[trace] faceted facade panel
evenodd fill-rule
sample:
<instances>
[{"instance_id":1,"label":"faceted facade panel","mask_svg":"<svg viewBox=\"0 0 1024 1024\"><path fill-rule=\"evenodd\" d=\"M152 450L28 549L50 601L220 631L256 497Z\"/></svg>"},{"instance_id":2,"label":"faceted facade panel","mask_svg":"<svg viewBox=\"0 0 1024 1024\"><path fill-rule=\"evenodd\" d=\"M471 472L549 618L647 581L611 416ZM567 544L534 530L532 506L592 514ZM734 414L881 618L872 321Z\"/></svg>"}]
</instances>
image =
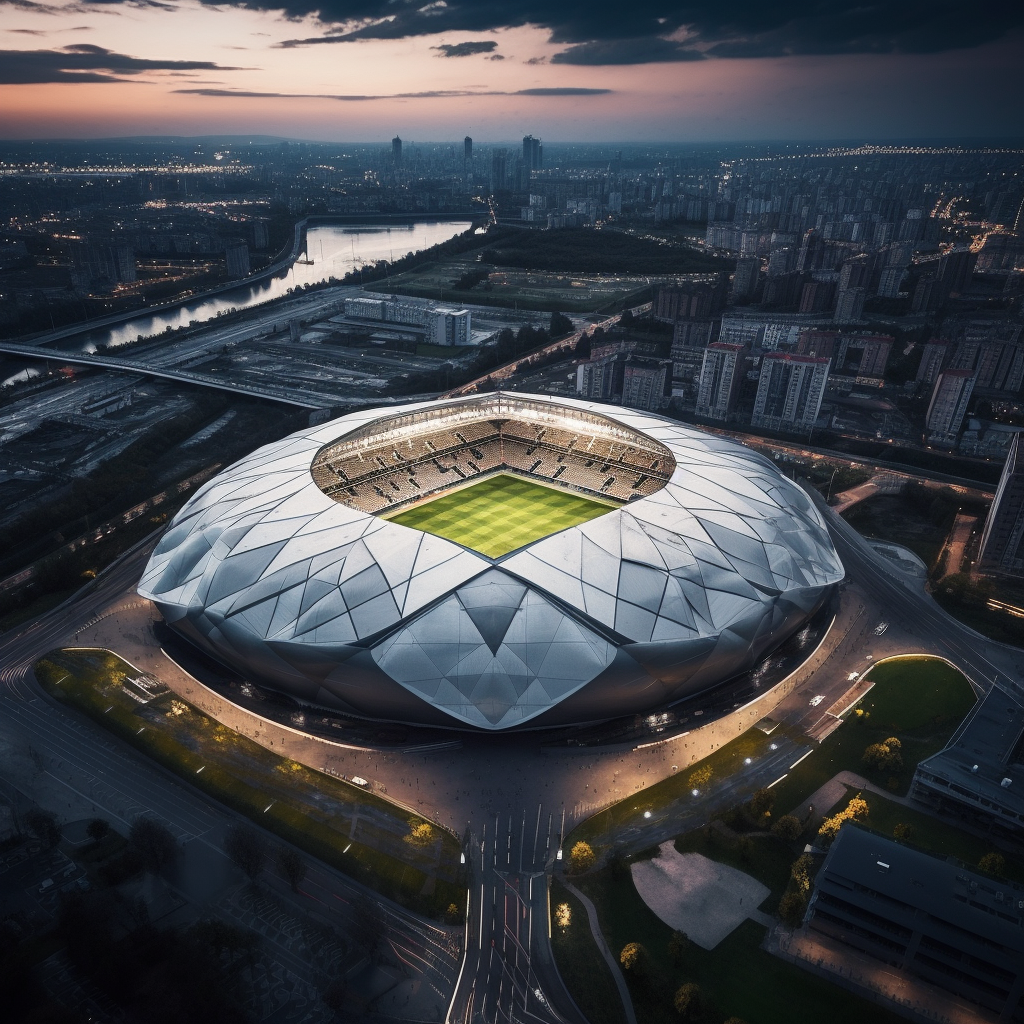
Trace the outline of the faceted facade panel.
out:
<instances>
[{"instance_id":1,"label":"faceted facade panel","mask_svg":"<svg viewBox=\"0 0 1024 1024\"><path fill-rule=\"evenodd\" d=\"M740 444L647 413L569 400L497 394L363 412L297 433L250 455L206 484L175 517L154 552L138 590L158 605L167 622L209 653L258 681L306 701L376 718L494 730L582 722L648 710L713 686L751 667L802 625L844 574L820 515L806 494L768 461ZM571 429L575 416L600 417L624 437L642 435L670 452L675 464L665 484L577 527L550 535L498 559L341 504L320 489L310 472L318 453L354 434L360 438L418 416L434 430L452 416L464 428L474 417L491 421L527 400L541 420Z\"/></svg>"}]
</instances>

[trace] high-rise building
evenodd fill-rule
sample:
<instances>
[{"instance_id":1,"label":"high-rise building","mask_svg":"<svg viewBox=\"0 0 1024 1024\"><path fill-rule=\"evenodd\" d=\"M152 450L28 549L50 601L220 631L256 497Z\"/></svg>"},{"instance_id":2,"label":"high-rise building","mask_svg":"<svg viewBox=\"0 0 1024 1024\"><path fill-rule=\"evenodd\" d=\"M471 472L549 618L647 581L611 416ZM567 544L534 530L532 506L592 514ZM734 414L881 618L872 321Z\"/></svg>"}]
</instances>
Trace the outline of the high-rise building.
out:
<instances>
[{"instance_id":1,"label":"high-rise building","mask_svg":"<svg viewBox=\"0 0 1024 1024\"><path fill-rule=\"evenodd\" d=\"M888 298L897 298L900 292L900 287L906 274L906 267L895 265L883 268L880 275L878 288L876 293L879 297Z\"/></svg>"},{"instance_id":2,"label":"high-rise building","mask_svg":"<svg viewBox=\"0 0 1024 1024\"><path fill-rule=\"evenodd\" d=\"M993 571L1024 577L1024 448L1021 444L1022 432L1014 435L994 499L985 524L979 552L979 568L983 571Z\"/></svg>"},{"instance_id":3,"label":"high-rise building","mask_svg":"<svg viewBox=\"0 0 1024 1024\"><path fill-rule=\"evenodd\" d=\"M630 355L627 359L624 367L623 376L622 404L630 407L651 410L660 409L663 403L671 365L670 361Z\"/></svg>"},{"instance_id":4,"label":"high-rise building","mask_svg":"<svg viewBox=\"0 0 1024 1024\"><path fill-rule=\"evenodd\" d=\"M826 388L830 363L830 359L776 352L765 355L762 360L751 426L777 430L801 430L813 427L817 419Z\"/></svg>"},{"instance_id":5,"label":"high-rise building","mask_svg":"<svg viewBox=\"0 0 1024 1024\"><path fill-rule=\"evenodd\" d=\"M402 163L402 140L397 136L392 139L392 159L394 164L398 165Z\"/></svg>"},{"instance_id":6,"label":"high-rise building","mask_svg":"<svg viewBox=\"0 0 1024 1024\"><path fill-rule=\"evenodd\" d=\"M587 398L608 401L621 394L624 368L626 357L626 353L615 353L603 358L589 360L580 364L577 369L576 393Z\"/></svg>"},{"instance_id":7,"label":"high-rise building","mask_svg":"<svg viewBox=\"0 0 1024 1024\"><path fill-rule=\"evenodd\" d=\"M523 166L523 172L528 176L531 171L538 170L542 167L543 151L542 142L531 135L526 135L523 140L522 162Z\"/></svg>"},{"instance_id":8,"label":"high-rise building","mask_svg":"<svg viewBox=\"0 0 1024 1024\"><path fill-rule=\"evenodd\" d=\"M234 279L246 276L250 273L250 264L249 247L244 241L226 245L225 254L226 271L229 278Z\"/></svg>"},{"instance_id":9,"label":"high-rise building","mask_svg":"<svg viewBox=\"0 0 1024 1024\"><path fill-rule=\"evenodd\" d=\"M491 171L490 186L492 191L503 190L507 187L507 151L503 148L492 150L491 163Z\"/></svg>"},{"instance_id":10,"label":"high-rise building","mask_svg":"<svg viewBox=\"0 0 1024 1024\"><path fill-rule=\"evenodd\" d=\"M866 289L860 285L840 290L837 295L836 306L833 317L834 321L838 323L851 323L861 319L866 298Z\"/></svg>"},{"instance_id":11,"label":"high-rise building","mask_svg":"<svg viewBox=\"0 0 1024 1024\"><path fill-rule=\"evenodd\" d=\"M944 297L951 295L958 295L966 291L970 283L978 258L978 254L966 248L952 250L939 259L938 278L941 283Z\"/></svg>"},{"instance_id":12,"label":"high-rise building","mask_svg":"<svg viewBox=\"0 0 1024 1024\"><path fill-rule=\"evenodd\" d=\"M697 392L696 416L727 421L732 413L744 374L744 361L745 347L737 344L716 343L709 346L705 351Z\"/></svg>"},{"instance_id":13,"label":"high-rise building","mask_svg":"<svg viewBox=\"0 0 1024 1024\"><path fill-rule=\"evenodd\" d=\"M755 257L749 257L736 260L736 267L729 292L728 301L735 304L745 302L754 297L760 276L761 259Z\"/></svg>"},{"instance_id":14,"label":"high-rise building","mask_svg":"<svg viewBox=\"0 0 1024 1024\"><path fill-rule=\"evenodd\" d=\"M916 381L930 385L934 383L947 361L950 349L948 343L940 337L929 341L924 347L916 376Z\"/></svg>"},{"instance_id":15,"label":"high-rise building","mask_svg":"<svg viewBox=\"0 0 1024 1024\"><path fill-rule=\"evenodd\" d=\"M849 347L853 349L861 349L861 354L858 371L858 376L884 377L886 367L891 351L894 340L892 336L882 335L858 334L850 338Z\"/></svg>"},{"instance_id":16,"label":"high-rise building","mask_svg":"<svg viewBox=\"0 0 1024 1024\"><path fill-rule=\"evenodd\" d=\"M926 417L926 429L931 440L947 444L954 443L965 416L976 379L972 371L965 369L947 369L939 374L931 398Z\"/></svg>"},{"instance_id":17,"label":"high-rise building","mask_svg":"<svg viewBox=\"0 0 1024 1024\"><path fill-rule=\"evenodd\" d=\"M473 141L471 137L467 136L464 139L464 160L467 165L471 162L473 154Z\"/></svg>"}]
</instances>

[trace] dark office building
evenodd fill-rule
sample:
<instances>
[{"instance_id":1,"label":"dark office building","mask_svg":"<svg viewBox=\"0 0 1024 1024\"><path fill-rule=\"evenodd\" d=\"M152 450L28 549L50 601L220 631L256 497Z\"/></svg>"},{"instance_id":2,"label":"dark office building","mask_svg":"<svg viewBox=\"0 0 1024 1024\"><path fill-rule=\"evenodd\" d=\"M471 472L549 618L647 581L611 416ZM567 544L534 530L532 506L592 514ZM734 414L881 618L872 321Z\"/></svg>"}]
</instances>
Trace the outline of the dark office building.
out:
<instances>
[{"instance_id":1,"label":"dark office building","mask_svg":"<svg viewBox=\"0 0 1024 1024\"><path fill-rule=\"evenodd\" d=\"M473 152L473 141L471 137L467 136L464 139L464 160L467 164L472 160Z\"/></svg>"},{"instance_id":2,"label":"dark office building","mask_svg":"<svg viewBox=\"0 0 1024 1024\"><path fill-rule=\"evenodd\" d=\"M392 154L393 162L397 165L402 163L402 140L397 136L392 139Z\"/></svg>"},{"instance_id":3,"label":"dark office building","mask_svg":"<svg viewBox=\"0 0 1024 1024\"><path fill-rule=\"evenodd\" d=\"M522 160L524 173L528 175L532 171L541 169L543 160L543 147L541 141L528 134L523 140L523 153Z\"/></svg>"},{"instance_id":4,"label":"dark office building","mask_svg":"<svg viewBox=\"0 0 1024 1024\"><path fill-rule=\"evenodd\" d=\"M1024 690L1019 683L1008 679L996 686L975 707L944 749L919 763L912 781L910 796L945 816L958 818L978 829L1019 842L1024 838L1024 703L1021 699Z\"/></svg>"},{"instance_id":5,"label":"dark office building","mask_svg":"<svg viewBox=\"0 0 1024 1024\"><path fill-rule=\"evenodd\" d=\"M996 1013L1005 1021L1024 1022L1024 887L985 876L849 824L841 830L817 876L807 918L809 927Z\"/></svg>"},{"instance_id":6,"label":"dark office building","mask_svg":"<svg viewBox=\"0 0 1024 1024\"><path fill-rule=\"evenodd\" d=\"M1024 453L1021 446L1021 432L1014 435L995 496L987 518L980 547L979 568L985 571L998 572L1016 576L1024 576Z\"/></svg>"}]
</instances>

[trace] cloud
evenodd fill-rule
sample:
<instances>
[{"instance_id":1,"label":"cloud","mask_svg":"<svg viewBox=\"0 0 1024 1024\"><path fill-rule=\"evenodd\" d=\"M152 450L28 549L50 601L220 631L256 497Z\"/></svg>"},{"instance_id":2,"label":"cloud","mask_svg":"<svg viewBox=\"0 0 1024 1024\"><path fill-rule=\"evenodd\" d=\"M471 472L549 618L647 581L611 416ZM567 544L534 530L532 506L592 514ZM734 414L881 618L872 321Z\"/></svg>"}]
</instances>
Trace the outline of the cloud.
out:
<instances>
[{"instance_id":1,"label":"cloud","mask_svg":"<svg viewBox=\"0 0 1024 1024\"><path fill-rule=\"evenodd\" d=\"M614 90L602 88L556 87L549 88L531 88L518 91L510 95L533 96L581 96L609 94Z\"/></svg>"},{"instance_id":2,"label":"cloud","mask_svg":"<svg viewBox=\"0 0 1024 1024\"><path fill-rule=\"evenodd\" d=\"M684 47L677 42L657 37L644 37L632 39L595 41L577 44L551 56L551 63L598 66L603 65L627 65L651 63L697 61L705 59L705 55L698 50Z\"/></svg>"},{"instance_id":3,"label":"cloud","mask_svg":"<svg viewBox=\"0 0 1024 1024\"><path fill-rule=\"evenodd\" d=\"M59 50L0 50L0 84L36 84L74 82L80 83L127 81L122 75L137 75L147 71L242 70L203 61L155 60L137 58L113 52L102 47L89 44L74 44Z\"/></svg>"},{"instance_id":4,"label":"cloud","mask_svg":"<svg viewBox=\"0 0 1024 1024\"><path fill-rule=\"evenodd\" d=\"M1024 25L1024 5L1018 0L788 0L774 3L763 0L684 0L674 3L663 0L591 0L460 0L449 3L398 3L393 0L246 0L245 6L284 9L290 17L316 16L330 30L328 35L287 41L285 47L375 39L399 39L454 31L480 33L532 24L548 30L551 42L569 46L559 56L559 63L646 63L718 57L747 58L809 54L872 53L932 53L978 46L1001 38Z\"/></svg>"},{"instance_id":5,"label":"cloud","mask_svg":"<svg viewBox=\"0 0 1024 1024\"><path fill-rule=\"evenodd\" d=\"M363 102L399 99L440 99L483 96L582 96L610 94L612 89L594 88L561 87L557 88L533 88L514 91L488 90L436 90L390 94L303 94L211 88L186 88L174 90L175 93L197 95L212 97L301 99L305 100L314 99L331 100L343 102Z\"/></svg>"},{"instance_id":6,"label":"cloud","mask_svg":"<svg viewBox=\"0 0 1024 1024\"><path fill-rule=\"evenodd\" d=\"M441 52L437 55L447 58L466 57L480 54L491 53L496 49L497 45L496 41L471 41L455 44L442 44L430 48Z\"/></svg>"}]
</instances>

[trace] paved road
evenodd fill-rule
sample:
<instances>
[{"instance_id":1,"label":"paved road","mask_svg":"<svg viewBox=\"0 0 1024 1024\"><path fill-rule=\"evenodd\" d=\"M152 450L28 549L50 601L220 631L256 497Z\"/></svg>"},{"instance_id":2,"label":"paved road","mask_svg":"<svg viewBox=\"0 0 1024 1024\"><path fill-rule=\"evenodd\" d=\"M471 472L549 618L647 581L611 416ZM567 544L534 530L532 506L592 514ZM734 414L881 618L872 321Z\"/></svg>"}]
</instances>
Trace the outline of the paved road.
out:
<instances>
[{"instance_id":1,"label":"paved road","mask_svg":"<svg viewBox=\"0 0 1024 1024\"><path fill-rule=\"evenodd\" d=\"M469 860L472 867L466 960L447 1020L451 1024L483 1024L537 1021L546 1024L587 1024L566 990L554 965L549 939L548 876L557 852L562 819L539 803L535 809L522 808L520 812L497 816L483 825L478 843L474 835Z\"/></svg>"}]
</instances>

